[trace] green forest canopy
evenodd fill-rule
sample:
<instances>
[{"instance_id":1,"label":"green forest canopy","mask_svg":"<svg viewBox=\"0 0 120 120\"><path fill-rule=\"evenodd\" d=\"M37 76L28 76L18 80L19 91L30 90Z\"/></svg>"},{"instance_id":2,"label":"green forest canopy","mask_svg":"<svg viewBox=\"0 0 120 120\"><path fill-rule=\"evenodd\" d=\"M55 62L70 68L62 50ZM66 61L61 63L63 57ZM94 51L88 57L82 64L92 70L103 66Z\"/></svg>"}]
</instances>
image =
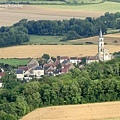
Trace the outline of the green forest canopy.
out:
<instances>
[{"instance_id":1,"label":"green forest canopy","mask_svg":"<svg viewBox=\"0 0 120 120\"><path fill-rule=\"evenodd\" d=\"M12 74L7 74L7 72L5 76L3 79L3 88L0 88L0 120L7 120L8 117L9 119L10 120L16 120L33 110L37 108L46 106L55 105L79 104L88 103L100 102L111 101L115 101L120 100L120 58L118 57L108 62L93 63L89 65L86 65L83 70L82 68L81 70L77 68L72 70L67 74L61 75L54 77L48 77L46 76L41 79L36 81L35 79L27 84L25 81L18 81L14 75ZM119 53L114 53L117 54Z\"/></svg>"}]
</instances>

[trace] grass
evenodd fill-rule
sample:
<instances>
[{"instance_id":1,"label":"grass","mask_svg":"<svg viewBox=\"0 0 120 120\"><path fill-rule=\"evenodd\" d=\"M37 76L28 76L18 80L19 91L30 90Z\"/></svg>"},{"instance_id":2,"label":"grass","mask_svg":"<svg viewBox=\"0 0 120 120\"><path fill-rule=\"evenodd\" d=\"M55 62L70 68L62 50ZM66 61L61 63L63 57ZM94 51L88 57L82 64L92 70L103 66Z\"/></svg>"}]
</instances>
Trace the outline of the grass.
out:
<instances>
[{"instance_id":1,"label":"grass","mask_svg":"<svg viewBox=\"0 0 120 120\"><path fill-rule=\"evenodd\" d=\"M27 65L27 64L29 60L30 59L0 59L0 63L8 64L14 66L23 65Z\"/></svg>"},{"instance_id":2,"label":"grass","mask_svg":"<svg viewBox=\"0 0 120 120\"><path fill-rule=\"evenodd\" d=\"M60 40L64 37L60 36L44 36L34 35L30 35L30 41L23 44L60 44Z\"/></svg>"},{"instance_id":3,"label":"grass","mask_svg":"<svg viewBox=\"0 0 120 120\"><path fill-rule=\"evenodd\" d=\"M42 5L42 7L50 8L63 9L77 10L81 10L84 11L85 9L86 12L90 10L91 11L96 11L101 12L99 11L106 12L119 12L120 10L120 3L112 2L106 2L97 4L92 4L78 5L56 5L58 6L54 5Z\"/></svg>"}]
</instances>

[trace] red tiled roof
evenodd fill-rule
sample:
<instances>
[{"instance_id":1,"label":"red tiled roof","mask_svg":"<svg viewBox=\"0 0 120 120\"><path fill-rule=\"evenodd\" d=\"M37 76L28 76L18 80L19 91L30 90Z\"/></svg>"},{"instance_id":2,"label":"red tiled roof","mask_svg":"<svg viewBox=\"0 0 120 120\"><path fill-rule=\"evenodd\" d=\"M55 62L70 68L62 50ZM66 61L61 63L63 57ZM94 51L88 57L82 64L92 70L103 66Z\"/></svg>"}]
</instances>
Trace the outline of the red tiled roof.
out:
<instances>
[{"instance_id":1,"label":"red tiled roof","mask_svg":"<svg viewBox=\"0 0 120 120\"><path fill-rule=\"evenodd\" d=\"M98 60L98 57L96 56L89 56L85 59L88 60Z\"/></svg>"},{"instance_id":2,"label":"red tiled roof","mask_svg":"<svg viewBox=\"0 0 120 120\"><path fill-rule=\"evenodd\" d=\"M0 72L0 76L4 76L5 74L5 72Z\"/></svg>"},{"instance_id":3,"label":"red tiled roof","mask_svg":"<svg viewBox=\"0 0 120 120\"><path fill-rule=\"evenodd\" d=\"M29 70L28 69L28 67L26 66L21 66L17 68L25 71Z\"/></svg>"},{"instance_id":4,"label":"red tiled roof","mask_svg":"<svg viewBox=\"0 0 120 120\"><path fill-rule=\"evenodd\" d=\"M70 58L67 56L57 56L57 60L60 60L62 59L65 60Z\"/></svg>"}]
</instances>

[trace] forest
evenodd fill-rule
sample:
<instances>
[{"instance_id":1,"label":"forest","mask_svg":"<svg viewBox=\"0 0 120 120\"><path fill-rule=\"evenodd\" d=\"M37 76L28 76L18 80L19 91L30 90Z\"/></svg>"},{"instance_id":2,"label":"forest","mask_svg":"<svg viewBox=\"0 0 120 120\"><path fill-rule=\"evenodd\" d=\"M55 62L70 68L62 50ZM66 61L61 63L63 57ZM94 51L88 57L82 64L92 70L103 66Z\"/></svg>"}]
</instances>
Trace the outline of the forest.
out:
<instances>
[{"instance_id":1,"label":"forest","mask_svg":"<svg viewBox=\"0 0 120 120\"><path fill-rule=\"evenodd\" d=\"M120 13L118 12L114 14L112 13L108 13L108 12L103 15L105 16L99 16L101 17L94 19L96 18L87 17L85 20L72 18L69 20L61 20L63 21L57 20L52 20L54 21L48 20L37 20L39 21L23 19L16 23L12 26L10 27L6 27L2 26L0 29L0 47L10 46L14 45L18 45L24 43L24 42L28 42L30 38L29 35L43 35L48 36L46 35L55 36L64 36L62 40L62 41L73 40L79 38L84 38L94 36L99 34L99 29L101 28L103 32L103 34L106 34L108 28L115 29L120 29Z\"/></svg>"},{"instance_id":2,"label":"forest","mask_svg":"<svg viewBox=\"0 0 120 120\"><path fill-rule=\"evenodd\" d=\"M0 90L0 120L16 120L20 118L26 114L32 111L37 108L55 105L81 104L98 102L113 101L119 101L120 99L120 52L116 53L115 52L116 57L110 61L105 62L93 63L85 65L85 67L81 68L82 69L77 68L70 70L70 72L66 74L55 76L57 77L51 76L52 77L45 76L41 79L34 79L30 82L28 84L25 80L21 81L17 80L14 74L12 73L6 73L2 80L3 80L3 86Z\"/></svg>"}]
</instances>

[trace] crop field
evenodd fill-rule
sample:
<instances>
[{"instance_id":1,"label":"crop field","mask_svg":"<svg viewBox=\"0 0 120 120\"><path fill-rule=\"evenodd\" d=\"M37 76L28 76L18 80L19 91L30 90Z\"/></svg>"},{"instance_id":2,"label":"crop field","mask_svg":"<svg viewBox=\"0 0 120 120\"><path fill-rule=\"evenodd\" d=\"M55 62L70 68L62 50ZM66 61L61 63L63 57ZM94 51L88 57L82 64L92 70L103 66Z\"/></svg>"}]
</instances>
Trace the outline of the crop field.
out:
<instances>
[{"instance_id":1,"label":"crop field","mask_svg":"<svg viewBox=\"0 0 120 120\"><path fill-rule=\"evenodd\" d=\"M115 13L116 12L120 12L120 3L110 2L103 2L105 3L95 4L77 5L24 5L17 7L9 7L1 6L1 3L0 6L0 26L9 26L15 23L24 18L31 20L58 20L69 19L74 17L75 18L79 18L83 19L89 16L94 18L98 17L102 15L106 12L111 12Z\"/></svg>"},{"instance_id":2,"label":"crop field","mask_svg":"<svg viewBox=\"0 0 120 120\"><path fill-rule=\"evenodd\" d=\"M110 34L104 35L104 38L105 44L110 45L120 45L120 33L115 33L117 34ZM76 43L77 45L77 43L82 44L87 44L85 43L90 42L94 44L98 44L98 36L93 37L85 38L81 39L71 40L68 42L74 44Z\"/></svg>"},{"instance_id":3,"label":"crop field","mask_svg":"<svg viewBox=\"0 0 120 120\"><path fill-rule=\"evenodd\" d=\"M120 120L120 111L119 113L120 107L120 102L106 102L104 103L97 103L91 104L75 105L58 106L57 106L41 108L37 109L34 111L23 117L21 120Z\"/></svg>"},{"instance_id":4,"label":"crop field","mask_svg":"<svg viewBox=\"0 0 120 120\"><path fill-rule=\"evenodd\" d=\"M59 55L64 56L78 56L80 57L92 55L96 55L97 53L98 48L97 47L99 46L95 45L20 45L22 46L17 46L2 48L0 48L0 58L29 58L27 57L37 58L41 57L44 53L51 55L49 56L53 56L55 57ZM110 53L111 53L115 52L120 51L120 46L118 45L107 45L105 46L108 50L109 48Z\"/></svg>"}]
</instances>

